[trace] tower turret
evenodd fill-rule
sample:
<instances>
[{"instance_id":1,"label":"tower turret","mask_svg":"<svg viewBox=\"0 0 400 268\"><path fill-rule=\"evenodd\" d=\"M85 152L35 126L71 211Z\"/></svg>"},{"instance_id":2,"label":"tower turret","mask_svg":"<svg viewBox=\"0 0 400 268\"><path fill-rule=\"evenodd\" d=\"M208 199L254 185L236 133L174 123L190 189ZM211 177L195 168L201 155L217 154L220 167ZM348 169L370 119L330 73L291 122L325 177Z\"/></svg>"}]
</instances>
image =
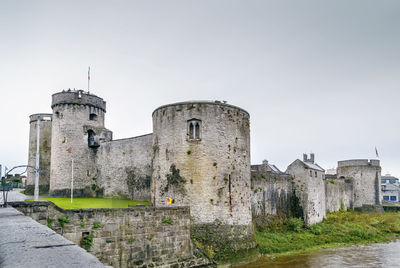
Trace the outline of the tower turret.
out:
<instances>
[{"instance_id":1,"label":"tower turret","mask_svg":"<svg viewBox=\"0 0 400 268\"><path fill-rule=\"evenodd\" d=\"M193 221L192 233L198 237L206 237L214 233L212 241L219 241L219 245L211 245L214 249L229 245L237 250L252 247L250 171L250 139L249 114L243 109L220 102L186 102L167 105L160 107L153 112L153 148L152 201L155 206L190 206L190 211ZM201 243L206 241L197 241Z\"/></svg>"},{"instance_id":2,"label":"tower turret","mask_svg":"<svg viewBox=\"0 0 400 268\"><path fill-rule=\"evenodd\" d=\"M52 114L40 113L42 114L34 114L29 117L30 121L29 143L28 160L28 165L35 166L36 162L37 134L37 126L39 116L40 118L40 125L39 156L40 154L39 161L40 174L39 181L39 194L45 194L49 192L50 176L50 168L51 146ZM34 195L34 187L35 173L32 168L27 168L27 179L25 193L29 195Z\"/></svg>"},{"instance_id":3,"label":"tower turret","mask_svg":"<svg viewBox=\"0 0 400 268\"><path fill-rule=\"evenodd\" d=\"M106 102L100 97L79 90L77 91L65 91L53 94L52 99L53 118L52 125L52 146L50 184L50 193L55 196L64 195L70 192L72 174L74 178L74 196L90 196L95 194L97 170L95 166L95 158L101 139L111 139L111 133L106 131L104 127L104 120L106 109Z\"/></svg>"},{"instance_id":4,"label":"tower turret","mask_svg":"<svg viewBox=\"0 0 400 268\"><path fill-rule=\"evenodd\" d=\"M337 177L340 178L353 179L353 207L355 208L362 207L362 205L381 205L382 201L381 194L381 169L379 160L356 159L350 160L338 161L337 173Z\"/></svg>"}]
</instances>

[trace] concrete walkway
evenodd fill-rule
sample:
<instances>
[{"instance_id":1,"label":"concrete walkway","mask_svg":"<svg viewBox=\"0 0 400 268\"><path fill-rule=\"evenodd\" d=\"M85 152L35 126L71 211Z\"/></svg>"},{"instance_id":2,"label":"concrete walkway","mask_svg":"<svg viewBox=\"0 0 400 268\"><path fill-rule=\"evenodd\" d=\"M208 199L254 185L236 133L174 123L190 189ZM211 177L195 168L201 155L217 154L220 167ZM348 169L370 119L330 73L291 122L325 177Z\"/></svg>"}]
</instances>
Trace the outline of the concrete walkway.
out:
<instances>
[{"instance_id":1,"label":"concrete walkway","mask_svg":"<svg viewBox=\"0 0 400 268\"><path fill-rule=\"evenodd\" d=\"M7 201L8 202L25 201L23 200L30 198L34 198L29 196L28 196L24 194L20 193L23 189L13 189L13 190L8 192L8 196ZM0 204L3 204L4 202L3 197L3 193L4 192L0 191Z\"/></svg>"},{"instance_id":2,"label":"concrete walkway","mask_svg":"<svg viewBox=\"0 0 400 268\"><path fill-rule=\"evenodd\" d=\"M0 208L0 267L9 268L30 267L28 268L45 267L106 267L94 256L86 252L86 251L45 226L40 224L29 217L23 215L22 213L11 207Z\"/></svg>"}]
</instances>

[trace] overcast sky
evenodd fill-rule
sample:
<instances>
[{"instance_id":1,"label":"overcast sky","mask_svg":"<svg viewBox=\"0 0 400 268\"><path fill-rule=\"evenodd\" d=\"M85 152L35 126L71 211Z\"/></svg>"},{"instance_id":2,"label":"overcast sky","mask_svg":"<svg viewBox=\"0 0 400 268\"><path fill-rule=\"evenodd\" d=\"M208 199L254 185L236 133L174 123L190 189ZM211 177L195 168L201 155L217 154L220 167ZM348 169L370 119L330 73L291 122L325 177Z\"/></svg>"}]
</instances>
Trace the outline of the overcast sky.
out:
<instances>
[{"instance_id":1,"label":"overcast sky","mask_svg":"<svg viewBox=\"0 0 400 268\"><path fill-rule=\"evenodd\" d=\"M0 0L0 117L1 128L0 151L0 163L9 167L27 162L29 127L29 114L51 111L51 94L69 88L87 89L87 67L91 66L91 91L107 101L106 127L114 131L114 138L132 137L152 132L151 112L160 105L187 100L225 100L248 111L251 116L251 162L255 164L267 159L283 170L304 152L316 154L316 162L326 169L336 167L338 160L357 158L375 158L375 145L379 151L383 174L390 173L400 177L400 104L400 1L337 0L333 1L272 1L230 0L90 1L28 1Z\"/></svg>"}]
</instances>

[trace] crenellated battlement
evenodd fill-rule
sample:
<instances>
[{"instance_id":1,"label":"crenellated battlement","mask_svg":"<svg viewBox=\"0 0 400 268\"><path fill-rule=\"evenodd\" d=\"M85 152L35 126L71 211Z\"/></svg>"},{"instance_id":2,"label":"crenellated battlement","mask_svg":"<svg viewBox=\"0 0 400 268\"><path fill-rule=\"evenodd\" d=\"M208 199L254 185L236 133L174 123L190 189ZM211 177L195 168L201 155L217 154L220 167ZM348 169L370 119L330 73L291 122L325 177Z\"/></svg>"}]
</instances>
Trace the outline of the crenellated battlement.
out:
<instances>
[{"instance_id":1,"label":"crenellated battlement","mask_svg":"<svg viewBox=\"0 0 400 268\"><path fill-rule=\"evenodd\" d=\"M67 90L69 91L64 91L56 93L52 95L52 103L51 108L53 108L60 105L85 105L100 109L104 112L106 112L106 102L101 98L95 95L89 93L82 90Z\"/></svg>"},{"instance_id":2,"label":"crenellated battlement","mask_svg":"<svg viewBox=\"0 0 400 268\"><path fill-rule=\"evenodd\" d=\"M352 159L350 160L338 161L338 167L358 166L373 166L380 167L380 161L371 159L372 160L364 159Z\"/></svg>"},{"instance_id":3,"label":"crenellated battlement","mask_svg":"<svg viewBox=\"0 0 400 268\"><path fill-rule=\"evenodd\" d=\"M44 113L40 113L36 114L33 114L29 116L30 120L30 123L38 121L38 117L40 116L40 120L43 121L51 121L52 119L52 114Z\"/></svg>"}]
</instances>

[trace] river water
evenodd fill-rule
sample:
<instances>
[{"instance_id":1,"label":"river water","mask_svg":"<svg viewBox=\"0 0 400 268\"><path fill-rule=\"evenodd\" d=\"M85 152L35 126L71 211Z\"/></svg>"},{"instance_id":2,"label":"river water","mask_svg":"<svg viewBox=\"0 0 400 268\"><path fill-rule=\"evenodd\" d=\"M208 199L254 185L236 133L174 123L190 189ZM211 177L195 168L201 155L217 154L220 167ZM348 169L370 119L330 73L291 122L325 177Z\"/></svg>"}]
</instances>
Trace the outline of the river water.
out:
<instances>
[{"instance_id":1,"label":"river water","mask_svg":"<svg viewBox=\"0 0 400 268\"><path fill-rule=\"evenodd\" d=\"M399 240L388 243L380 243L367 246L356 246L331 249L325 249L289 257L282 257L271 260L266 258L247 265L241 266L241 268L259 268L263 267L274 268L318 268L322 267L337 268L347 267L358 268L369 268L386 267L384 268L400 267L400 240Z\"/></svg>"}]
</instances>

